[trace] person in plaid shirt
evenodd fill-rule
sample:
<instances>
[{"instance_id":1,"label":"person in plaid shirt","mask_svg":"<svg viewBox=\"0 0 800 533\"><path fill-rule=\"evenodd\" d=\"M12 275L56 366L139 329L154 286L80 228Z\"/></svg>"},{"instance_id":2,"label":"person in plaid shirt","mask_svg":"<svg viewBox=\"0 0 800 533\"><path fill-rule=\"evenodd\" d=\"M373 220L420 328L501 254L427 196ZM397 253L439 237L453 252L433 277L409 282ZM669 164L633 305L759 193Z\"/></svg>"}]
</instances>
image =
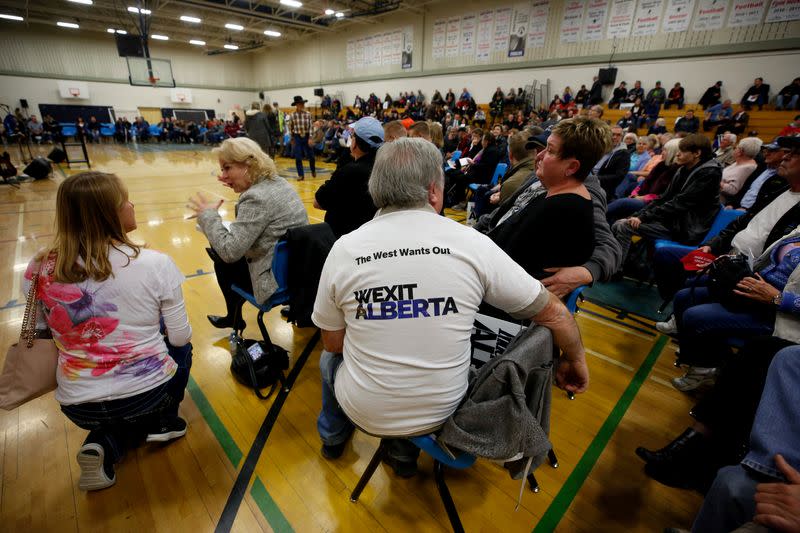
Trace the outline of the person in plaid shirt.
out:
<instances>
[{"instance_id":1,"label":"person in plaid shirt","mask_svg":"<svg viewBox=\"0 0 800 533\"><path fill-rule=\"evenodd\" d=\"M312 128L312 119L310 113L304 110L306 101L300 96L295 96L292 105L296 107L296 111L289 117L290 121L289 126L292 137L293 154L295 159L298 176L298 180L304 180L304 175L303 158L308 156L312 177L316 177L315 160L313 149L310 144L310 135Z\"/></svg>"}]
</instances>

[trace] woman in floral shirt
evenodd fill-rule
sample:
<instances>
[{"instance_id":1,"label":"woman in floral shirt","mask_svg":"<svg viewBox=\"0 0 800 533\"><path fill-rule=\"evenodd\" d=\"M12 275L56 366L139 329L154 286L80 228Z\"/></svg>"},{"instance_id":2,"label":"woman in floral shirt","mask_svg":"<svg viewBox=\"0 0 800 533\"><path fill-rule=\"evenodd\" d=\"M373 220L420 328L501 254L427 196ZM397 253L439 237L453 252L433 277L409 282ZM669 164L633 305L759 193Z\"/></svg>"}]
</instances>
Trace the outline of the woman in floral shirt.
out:
<instances>
[{"instance_id":1,"label":"woman in floral shirt","mask_svg":"<svg viewBox=\"0 0 800 533\"><path fill-rule=\"evenodd\" d=\"M40 329L49 328L59 350L56 398L66 416L80 427L90 431L77 456L81 469L80 488L86 490L103 489L116 483L114 464L121 458L127 444L143 440L163 442L185 435L187 423L178 416L178 405L182 399L191 364L191 332L181 290L184 278L169 256L135 245L126 234L136 228L134 207L121 180L115 175L96 172L85 172L67 178L59 187L56 202L56 233L54 244L31 261L25 274L27 291L34 273L39 272L38 291ZM166 340L162 332L162 320L168 334Z\"/></svg>"}]
</instances>

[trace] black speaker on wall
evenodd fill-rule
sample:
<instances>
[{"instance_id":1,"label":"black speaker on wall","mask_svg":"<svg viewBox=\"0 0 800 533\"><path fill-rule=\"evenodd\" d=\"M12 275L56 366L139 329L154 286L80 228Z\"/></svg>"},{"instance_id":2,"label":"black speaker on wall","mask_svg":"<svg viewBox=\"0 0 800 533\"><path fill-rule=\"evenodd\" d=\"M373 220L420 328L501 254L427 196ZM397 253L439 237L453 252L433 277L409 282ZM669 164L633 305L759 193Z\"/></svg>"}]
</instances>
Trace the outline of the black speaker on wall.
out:
<instances>
[{"instance_id":1,"label":"black speaker on wall","mask_svg":"<svg viewBox=\"0 0 800 533\"><path fill-rule=\"evenodd\" d=\"M20 99L20 104L22 109L28 109L29 106L28 103L27 99Z\"/></svg>"},{"instance_id":2,"label":"black speaker on wall","mask_svg":"<svg viewBox=\"0 0 800 533\"><path fill-rule=\"evenodd\" d=\"M324 92L323 88L315 88L314 91L314 96L320 97L324 96Z\"/></svg>"},{"instance_id":3,"label":"black speaker on wall","mask_svg":"<svg viewBox=\"0 0 800 533\"><path fill-rule=\"evenodd\" d=\"M264 101L264 93L265 92L261 91L260 90L259 95L260 100Z\"/></svg>"},{"instance_id":4,"label":"black speaker on wall","mask_svg":"<svg viewBox=\"0 0 800 533\"><path fill-rule=\"evenodd\" d=\"M612 67L604 69L603 68L599 69L598 78L602 85L614 85L616 81L617 72L617 68Z\"/></svg>"},{"instance_id":5,"label":"black speaker on wall","mask_svg":"<svg viewBox=\"0 0 800 533\"><path fill-rule=\"evenodd\" d=\"M36 180L47 178L50 174L52 170L52 166L48 160L42 157L36 157L23 171L24 174L33 178Z\"/></svg>"},{"instance_id":6,"label":"black speaker on wall","mask_svg":"<svg viewBox=\"0 0 800 533\"><path fill-rule=\"evenodd\" d=\"M121 34L117 33L114 35L119 57L145 57L144 49L142 43L140 35L126 34Z\"/></svg>"},{"instance_id":7,"label":"black speaker on wall","mask_svg":"<svg viewBox=\"0 0 800 533\"><path fill-rule=\"evenodd\" d=\"M48 154L47 158L53 162L57 164L61 163L66 160L66 155L64 151L56 147Z\"/></svg>"}]
</instances>

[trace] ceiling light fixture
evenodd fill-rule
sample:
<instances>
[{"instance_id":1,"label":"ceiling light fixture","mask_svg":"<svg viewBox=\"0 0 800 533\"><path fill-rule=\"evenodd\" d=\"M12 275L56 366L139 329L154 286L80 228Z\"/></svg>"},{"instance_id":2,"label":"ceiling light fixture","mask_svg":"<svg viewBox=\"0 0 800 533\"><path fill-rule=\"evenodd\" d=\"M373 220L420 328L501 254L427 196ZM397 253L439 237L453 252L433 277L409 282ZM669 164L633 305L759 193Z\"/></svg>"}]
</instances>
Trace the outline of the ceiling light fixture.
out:
<instances>
[{"instance_id":1,"label":"ceiling light fixture","mask_svg":"<svg viewBox=\"0 0 800 533\"><path fill-rule=\"evenodd\" d=\"M152 11L148 9L140 9L132 6L127 8L127 11L133 13L139 14L140 13L145 15L149 15L153 12Z\"/></svg>"},{"instance_id":2,"label":"ceiling light fixture","mask_svg":"<svg viewBox=\"0 0 800 533\"><path fill-rule=\"evenodd\" d=\"M195 40L193 39L188 42L191 44L201 46L205 46L206 44L206 42L201 40Z\"/></svg>"},{"instance_id":3,"label":"ceiling light fixture","mask_svg":"<svg viewBox=\"0 0 800 533\"><path fill-rule=\"evenodd\" d=\"M268 36L273 37L280 37L282 34L280 32L272 30L265 30L263 33Z\"/></svg>"},{"instance_id":4,"label":"ceiling light fixture","mask_svg":"<svg viewBox=\"0 0 800 533\"><path fill-rule=\"evenodd\" d=\"M226 49L233 50L237 50L240 48L236 45L232 44L225 44L224 47Z\"/></svg>"},{"instance_id":5,"label":"ceiling light fixture","mask_svg":"<svg viewBox=\"0 0 800 533\"><path fill-rule=\"evenodd\" d=\"M86 5L91 5L93 4L93 0L68 0L69 2Z\"/></svg>"},{"instance_id":6,"label":"ceiling light fixture","mask_svg":"<svg viewBox=\"0 0 800 533\"><path fill-rule=\"evenodd\" d=\"M280 4L290 7L298 8L302 6L302 2L295 0L280 0Z\"/></svg>"},{"instance_id":7,"label":"ceiling light fixture","mask_svg":"<svg viewBox=\"0 0 800 533\"><path fill-rule=\"evenodd\" d=\"M24 21L23 17L17 16L16 15L0 14L0 19L3 19L15 21Z\"/></svg>"},{"instance_id":8,"label":"ceiling light fixture","mask_svg":"<svg viewBox=\"0 0 800 533\"><path fill-rule=\"evenodd\" d=\"M342 18L344 17L344 13L342 12L336 12L335 15L336 18Z\"/></svg>"},{"instance_id":9,"label":"ceiling light fixture","mask_svg":"<svg viewBox=\"0 0 800 533\"><path fill-rule=\"evenodd\" d=\"M241 31L245 28L241 25L232 23L225 23L225 28L238 31Z\"/></svg>"},{"instance_id":10,"label":"ceiling light fixture","mask_svg":"<svg viewBox=\"0 0 800 533\"><path fill-rule=\"evenodd\" d=\"M325 15L329 16L334 15L335 11L332 9L329 8L325 10Z\"/></svg>"},{"instance_id":11,"label":"ceiling light fixture","mask_svg":"<svg viewBox=\"0 0 800 533\"><path fill-rule=\"evenodd\" d=\"M185 22L196 23L200 23L202 19L195 17L191 16L187 16L183 15L185 16L180 16L180 20Z\"/></svg>"},{"instance_id":12,"label":"ceiling light fixture","mask_svg":"<svg viewBox=\"0 0 800 533\"><path fill-rule=\"evenodd\" d=\"M152 33L151 38L158 40L162 40L166 41L169 40L169 37L164 35L157 34L153 34Z\"/></svg>"},{"instance_id":13,"label":"ceiling light fixture","mask_svg":"<svg viewBox=\"0 0 800 533\"><path fill-rule=\"evenodd\" d=\"M79 25L75 23L66 22L58 21L57 26L74 29L78 29Z\"/></svg>"}]
</instances>

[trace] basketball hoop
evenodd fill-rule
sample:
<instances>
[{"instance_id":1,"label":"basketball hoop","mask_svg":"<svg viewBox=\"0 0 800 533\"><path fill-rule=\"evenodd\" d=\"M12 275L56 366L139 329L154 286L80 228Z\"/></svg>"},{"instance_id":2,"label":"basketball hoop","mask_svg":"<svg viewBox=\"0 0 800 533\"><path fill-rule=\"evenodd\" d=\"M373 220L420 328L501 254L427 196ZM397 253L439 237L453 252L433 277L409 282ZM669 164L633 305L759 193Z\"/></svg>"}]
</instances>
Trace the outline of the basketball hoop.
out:
<instances>
[{"instance_id":1,"label":"basketball hoop","mask_svg":"<svg viewBox=\"0 0 800 533\"><path fill-rule=\"evenodd\" d=\"M159 81L159 79L158 77L154 77L150 76L149 79L150 84L155 88L157 85Z\"/></svg>"},{"instance_id":2,"label":"basketball hoop","mask_svg":"<svg viewBox=\"0 0 800 533\"><path fill-rule=\"evenodd\" d=\"M80 89L78 88L69 88L69 93L71 96L76 98L80 96Z\"/></svg>"}]
</instances>

